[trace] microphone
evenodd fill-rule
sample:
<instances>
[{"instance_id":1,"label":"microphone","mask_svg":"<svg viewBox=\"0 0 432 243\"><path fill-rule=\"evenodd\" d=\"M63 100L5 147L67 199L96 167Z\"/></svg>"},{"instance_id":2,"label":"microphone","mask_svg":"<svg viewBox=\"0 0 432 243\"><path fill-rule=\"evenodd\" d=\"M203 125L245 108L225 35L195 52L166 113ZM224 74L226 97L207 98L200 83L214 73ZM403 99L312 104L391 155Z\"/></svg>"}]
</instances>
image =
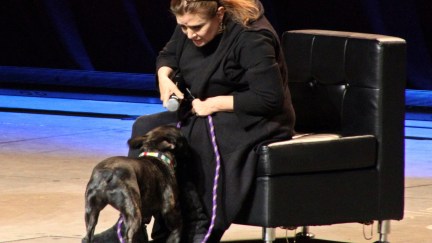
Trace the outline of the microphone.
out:
<instances>
[{"instance_id":1,"label":"microphone","mask_svg":"<svg viewBox=\"0 0 432 243\"><path fill-rule=\"evenodd\" d=\"M180 99L174 94L172 94L169 99L168 98L167 104L166 106L167 110L172 112L177 111L180 105Z\"/></svg>"},{"instance_id":2,"label":"microphone","mask_svg":"<svg viewBox=\"0 0 432 243\"><path fill-rule=\"evenodd\" d=\"M166 109L169 111L174 112L178 110L180 106L180 104L182 100L180 99L173 93L169 98L166 105ZM175 85L178 86L180 90L181 90L184 85L184 82L183 77L180 72L179 70L176 70L170 78L175 82Z\"/></svg>"}]
</instances>

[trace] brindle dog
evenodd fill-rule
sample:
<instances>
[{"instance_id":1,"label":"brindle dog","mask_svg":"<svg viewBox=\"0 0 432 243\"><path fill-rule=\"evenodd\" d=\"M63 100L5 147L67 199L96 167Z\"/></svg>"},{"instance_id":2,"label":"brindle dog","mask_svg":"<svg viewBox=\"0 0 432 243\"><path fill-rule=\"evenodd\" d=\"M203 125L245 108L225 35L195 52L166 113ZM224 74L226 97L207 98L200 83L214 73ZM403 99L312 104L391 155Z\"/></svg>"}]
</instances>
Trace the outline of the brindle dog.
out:
<instances>
[{"instance_id":1,"label":"brindle dog","mask_svg":"<svg viewBox=\"0 0 432 243\"><path fill-rule=\"evenodd\" d=\"M168 228L171 232L167 242L180 242L182 224L180 208L178 198L178 188L174 171L166 162L174 162L176 157L186 158L189 152L189 148L186 140L182 135L179 129L173 126L161 126L152 130L142 137L131 138L128 142L130 148L138 148L142 151L152 153L152 156L142 156L138 158L131 158L120 156L108 158L96 165L87 186L85 196L85 218L87 233L82 242L94 242L94 232L100 211L108 204L118 210L124 218L124 237L127 243L146 242L145 225L149 223L153 215L161 214ZM159 157L153 157L157 153Z\"/></svg>"}]
</instances>

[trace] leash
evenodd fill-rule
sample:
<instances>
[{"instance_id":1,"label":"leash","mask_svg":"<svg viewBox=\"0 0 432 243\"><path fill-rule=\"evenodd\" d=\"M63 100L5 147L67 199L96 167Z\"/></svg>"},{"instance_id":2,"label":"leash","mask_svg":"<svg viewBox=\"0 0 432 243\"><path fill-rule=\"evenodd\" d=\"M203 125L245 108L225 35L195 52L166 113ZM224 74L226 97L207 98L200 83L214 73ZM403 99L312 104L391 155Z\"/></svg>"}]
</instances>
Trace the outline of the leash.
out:
<instances>
[{"instance_id":1,"label":"leash","mask_svg":"<svg viewBox=\"0 0 432 243\"><path fill-rule=\"evenodd\" d=\"M210 129L209 133L215 155L216 162L216 166L213 185L212 198L212 215L210 225L206 234L204 238L200 243L206 243L210 236L215 225L216 216L217 210L217 194L218 182L220 174L221 159L218 146L216 140L214 125L211 115L208 115L207 117ZM119 220L117 224L117 236L120 242L121 243L125 243L121 233L121 227L124 221L123 215L121 215ZM176 126L177 128L181 128L181 122L178 122Z\"/></svg>"},{"instance_id":2,"label":"leash","mask_svg":"<svg viewBox=\"0 0 432 243\"><path fill-rule=\"evenodd\" d=\"M211 115L208 115L207 117L210 129L209 133L211 140L215 156L216 162L216 166L213 185L212 198L212 215L210 225L206 234L204 238L201 242L202 243L206 243L210 236L213 229L215 225L216 214L217 210L217 196L218 180L220 175L220 171L221 159L218 146L216 141L216 137L215 132L213 120ZM178 122L176 127L181 129L181 122Z\"/></svg>"},{"instance_id":3,"label":"leash","mask_svg":"<svg viewBox=\"0 0 432 243\"><path fill-rule=\"evenodd\" d=\"M125 243L125 241L123 237L122 236L121 231L121 227L123 223L124 219L124 217L125 216L121 215L119 220L117 224L117 236L120 242L121 243Z\"/></svg>"},{"instance_id":4,"label":"leash","mask_svg":"<svg viewBox=\"0 0 432 243\"><path fill-rule=\"evenodd\" d=\"M213 120L211 116L209 114L208 118L208 122L210 127L210 134L216 161L216 166L214 178L213 191L212 205L213 205L212 209L212 213L211 222L209 228L205 237L201 243L203 243L207 242L207 241L210 236L215 224L216 215L217 207L217 195L218 181L220 173L220 166L221 162L220 157L218 146L216 140L216 136L215 134Z\"/></svg>"}]
</instances>

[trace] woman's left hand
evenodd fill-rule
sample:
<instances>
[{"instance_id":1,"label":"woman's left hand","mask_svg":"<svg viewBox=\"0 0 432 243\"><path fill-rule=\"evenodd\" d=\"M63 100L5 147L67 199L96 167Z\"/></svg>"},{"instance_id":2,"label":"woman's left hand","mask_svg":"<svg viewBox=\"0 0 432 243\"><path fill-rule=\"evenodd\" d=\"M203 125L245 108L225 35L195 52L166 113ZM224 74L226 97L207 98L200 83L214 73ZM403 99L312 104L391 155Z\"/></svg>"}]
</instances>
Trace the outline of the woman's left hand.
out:
<instances>
[{"instance_id":1,"label":"woman's left hand","mask_svg":"<svg viewBox=\"0 0 432 243\"><path fill-rule=\"evenodd\" d=\"M219 111L232 112L233 110L233 96L215 96L217 97L212 97L205 99L207 100L194 99L192 102L192 112L197 116L207 116Z\"/></svg>"},{"instance_id":2,"label":"woman's left hand","mask_svg":"<svg viewBox=\"0 0 432 243\"><path fill-rule=\"evenodd\" d=\"M197 116L206 116L210 115L214 112L211 107L209 99L207 99L203 101L199 99L194 99L192 102L192 113L193 113Z\"/></svg>"}]
</instances>

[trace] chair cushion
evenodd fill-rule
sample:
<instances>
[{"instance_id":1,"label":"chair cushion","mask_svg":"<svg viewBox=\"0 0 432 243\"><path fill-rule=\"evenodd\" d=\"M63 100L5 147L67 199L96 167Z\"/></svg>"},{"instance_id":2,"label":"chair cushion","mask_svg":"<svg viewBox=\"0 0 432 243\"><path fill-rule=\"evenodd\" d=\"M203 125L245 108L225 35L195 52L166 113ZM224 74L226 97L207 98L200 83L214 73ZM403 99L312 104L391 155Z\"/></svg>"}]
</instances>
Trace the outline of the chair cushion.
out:
<instances>
[{"instance_id":1,"label":"chair cushion","mask_svg":"<svg viewBox=\"0 0 432 243\"><path fill-rule=\"evenodd\" d=\"M376 166L377 146L376 138L372 135L341 137L336 134L307 134L295 137L291 140L281 142L277 142L262 146L259 152L259 156L257 172L257 176L274 176L290 174L325 172L361 169Z\"/></svg>"}]
</instances>

